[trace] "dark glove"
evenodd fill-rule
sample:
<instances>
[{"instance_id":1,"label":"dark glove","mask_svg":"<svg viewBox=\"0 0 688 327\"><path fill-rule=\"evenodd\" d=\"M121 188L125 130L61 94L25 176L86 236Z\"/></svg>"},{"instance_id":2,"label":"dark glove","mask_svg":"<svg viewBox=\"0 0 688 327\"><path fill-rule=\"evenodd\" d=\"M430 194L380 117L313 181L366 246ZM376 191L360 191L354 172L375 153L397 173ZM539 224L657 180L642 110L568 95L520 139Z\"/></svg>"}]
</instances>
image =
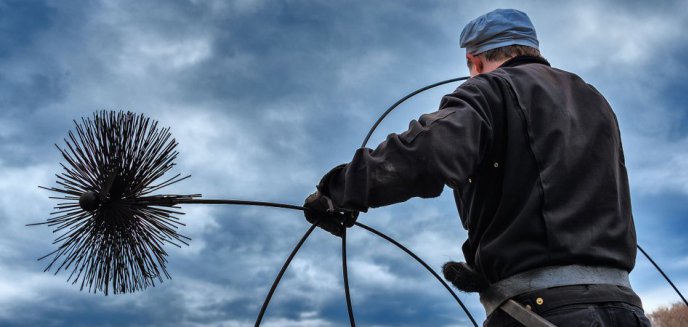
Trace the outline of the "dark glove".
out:
<instances>
[{"instance_id":1,"label":"dark glove","mask_svg":"<svg viewBox=\"0 0 688 327\"><path fill-rule=\"evenodd\" d=\"M307 210L303 211L307 221L327 231L336 236L341 237L345 228L348 228L353 226L358 216L358 212L343 209L336 206L330 198L317 191L308 196L305 201L304 206Z\"/></svg>"},{"instance_id":2,"label":"dark glove","mask_svg":"<svg viewBox=\"0 0 688 327\"><path fill-rule=\"evenodd\" d=\"M481 292L486 290L490 286L489 283L482 274L465 262L448 262L443 265L443 274L446 280L450 281L458 289L465 292Z\"/></svg>"}]
</instances>

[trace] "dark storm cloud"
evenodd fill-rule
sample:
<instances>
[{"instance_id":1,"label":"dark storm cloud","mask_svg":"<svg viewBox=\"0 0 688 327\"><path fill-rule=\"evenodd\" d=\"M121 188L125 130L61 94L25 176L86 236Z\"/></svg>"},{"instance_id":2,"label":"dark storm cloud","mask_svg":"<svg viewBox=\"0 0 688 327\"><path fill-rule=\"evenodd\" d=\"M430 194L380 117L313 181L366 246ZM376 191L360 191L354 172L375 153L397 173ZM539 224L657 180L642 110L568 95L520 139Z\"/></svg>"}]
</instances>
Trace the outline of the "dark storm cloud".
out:
<instances>
[{"instance_id":1,"label":"dark storm cloud","mask_svg":"<svg viewBox=\"0 0 688 327\"><path fill-rule=\"evenodd\" d=\"M87 294L64 282L65 276L40 273L45 263L33 260L53 250L49 241L55 236L45 227L24 228L23 224L44 219L54 204L35 185L52 186L61 160L51 144L61 142L74 120L100 109L136 110L168 126L181 145L177 171L194 176L166 191L172 193L200 192L207 198L243 198L299 204L331 166L349 160L378 114L403 95L428 83L467 74L457 39L464 22L497 7L513 6L513 2L481 3L394 1L377 2L285 1L188 1L0 2L0 193L0 219L7 235L0 240L0 325L80 326L137 325L226 326L251 325L280 266L307 226L300 213L264 208L185 206L183 234L193 237L190 247L168 249L172 279L144 292L118 297ZM575 71L598 87L610 100L620 119L633 190L639 239L664 262L679 262L666 268L684 286L688 261L681 247L685 197L688 192L688 168L685 103L685 55L688 42L681 32L688 26L686 5L679 2L579 2L553 5L524 1L514 4L533 18L546 56L556 66ZM360 325L468 325L466 318L446 291L402 251L358 228L350 233L349 247L352 296ZM285 276L265 317L265 326L346 326L338 241L318 230L306 243ZM467 234L460 227L450 192L439 198L376 209L359 218L404 243L436 268L447 260L461 260L460 247ZM409 120L436 108L440 97L457 86L451 85L416 97L389 117L371 139L371 147L388 133L405 129ZM641 257L633 277L647 306L651 308L668 302L665 284ZM483 314L475 296L460 295L479 320ZM666 60L664 66L656 66L657 58Z\"/></svg>"},{"instance_id":2,"label":"dark storm cloud","mask_svg":"<svg viewBox=\"0 0 688 327\"><path fill-rule=\"evenodd\" d=\"M36 39L36 36L52 27L53 22L52 18L56 11L45 4L43 1L3 1L0 5L0 58L6 57L29 48Z\"/></svg>"}]
</instances>

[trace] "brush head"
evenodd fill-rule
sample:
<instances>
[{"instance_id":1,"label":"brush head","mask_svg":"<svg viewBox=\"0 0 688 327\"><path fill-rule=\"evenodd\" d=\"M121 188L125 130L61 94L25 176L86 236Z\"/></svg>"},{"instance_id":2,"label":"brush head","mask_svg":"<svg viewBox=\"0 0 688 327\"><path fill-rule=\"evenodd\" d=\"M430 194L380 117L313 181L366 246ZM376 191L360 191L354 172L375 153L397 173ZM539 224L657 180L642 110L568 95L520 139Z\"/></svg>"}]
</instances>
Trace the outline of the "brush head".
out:
<instances>
[{"instance_id":1,"label":"brush head","mask_svg":"<svg viewBox=\"0 0 688 327\"><path fill-rule=\"evenodd\" d=\"M171 169L178 154L175 150L177 144L169 132L169 128L158 128L158 123L143 116L128 112L102 111L94 113L91 118L82 118L80 123L75 121L75 132L70 131L63 147L57 146L65 162L61 164L63 170L57 176L57 187L43 188L59 194L50 198L60 200L50 218L41 223L54 227L54 233L62 233L55 241L59 248L41 259L52 256L52 260L45 270L55 269L55 275L62 269L70 272L68 279L93 293L126 293L141 290L163 281L162 276L168 277L165 244L186 245L188 238L176 232L182 224L177 216L184 213L173 210L180 201L191 199L201 195L151 195L156 191L187 178L179 175L163 179L163 175Z\"/></svg>"}]
</instances>

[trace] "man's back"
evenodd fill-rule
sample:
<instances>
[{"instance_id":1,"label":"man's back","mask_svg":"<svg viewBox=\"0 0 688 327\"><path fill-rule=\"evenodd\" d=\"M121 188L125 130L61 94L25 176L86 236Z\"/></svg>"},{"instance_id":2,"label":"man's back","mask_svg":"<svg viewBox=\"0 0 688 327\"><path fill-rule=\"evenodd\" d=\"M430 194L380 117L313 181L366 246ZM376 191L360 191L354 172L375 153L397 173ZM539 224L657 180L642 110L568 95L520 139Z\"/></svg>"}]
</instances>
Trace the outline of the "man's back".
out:
<instances>
[{"instance_id":1,"label":"man's back","mask_svg":"<svg viewBox=\"0 0 688 327\"><path fill-rule=\"evenodd\" d=\"M618 127L612 110L600 94L576 75L550 67L545 61L537 58L522 57L506 62L500 69L476 77L470 84L493 90L483 92L493 113L493 141L484 161L464 189L458 191L461 214L471 234L464 249L467 258L474 256L473 264L493 282L516 273L543 266L574 264L609 266L630 271L634 264L636 242L631 212L629 191ZM464 96L457 93L449 96Z\"/></svg>"}]
</instances>

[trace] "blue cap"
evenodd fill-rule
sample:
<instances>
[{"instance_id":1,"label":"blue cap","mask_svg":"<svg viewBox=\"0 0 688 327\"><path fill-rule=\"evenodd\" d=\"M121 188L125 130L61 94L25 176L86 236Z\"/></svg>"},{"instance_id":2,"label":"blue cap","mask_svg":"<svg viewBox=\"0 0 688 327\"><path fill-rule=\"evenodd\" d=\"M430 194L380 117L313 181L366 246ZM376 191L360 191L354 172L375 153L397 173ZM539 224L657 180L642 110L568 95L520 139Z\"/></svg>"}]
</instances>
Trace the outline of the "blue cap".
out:
<instances>
[{"instance_id":1,"label":"blue cap","mask_svg":"<svg viewBox=\"0 0 688 327\"><path fill-rule=\"evenodd\" d=\"M477 54L497 48L512 45L522 45L532 47L538 49L539 44L534 26L527 15L520 11L512 9L498 9L479 17L469 22L464 28L460 37L460 46L466 49L467 53L473 54Z\"/></svg>"}]
</instances>

